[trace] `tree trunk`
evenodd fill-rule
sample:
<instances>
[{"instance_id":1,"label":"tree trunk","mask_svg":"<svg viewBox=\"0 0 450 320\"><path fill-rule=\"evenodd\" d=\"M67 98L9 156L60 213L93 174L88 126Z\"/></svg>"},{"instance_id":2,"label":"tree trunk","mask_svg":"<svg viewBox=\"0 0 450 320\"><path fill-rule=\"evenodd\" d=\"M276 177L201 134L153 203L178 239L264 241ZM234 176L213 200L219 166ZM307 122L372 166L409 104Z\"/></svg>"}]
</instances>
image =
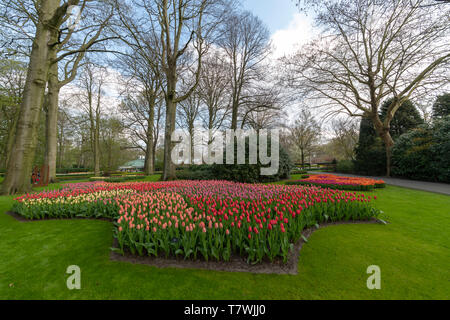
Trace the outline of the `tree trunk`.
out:
<instances>
[{"instance_id":1,"label":"tree trunk","mask_svg":"<svg viewBox=\"0 0 450 320\"><path fill-rule=\"evenodd\" d=\"M176 67L176 63L172 63L172 64L167 72L167 84L166 107L166 116L164 148L164 156L163 171L162 180L166 181L169 180L176 180L176 168L171 158L171 154L176 144L171 141L172 134L175 129L176 121L176 109L177 105L176 100L176 86L177 80Z\"/></svg>"},{"instance_id":2,"label":"tree trunk","mask_svg":"<svg viewBox=\"0 0 450 320\"><path fill-rule=\"evenodd\" d=\"M190 160L190 165L193 165L194 163L194 128L193 123L189 125L190 143L190 157L189 162Z\"/></svg>"},{"instance_id":3,"label":"tree trunk","mask_svg":"<svg viewBox=\"0 0 450 320\"><path fill-rule=\"evenodd\" d=\"M57 128L58 116L59 94L60 88L58 80L58 66L55 62L50 68L48 79L48 90L46 102L46 144L44 162L45 166L48 166L49 174L49 182L56 182L56 169L57 147Z\"/></svg>"},{"instance_id":4,"label":"tree trunk","mask_svg":"<svg viewBox=\"0 0 450 320\"><path fill-rule=\"evenodd\" d=\"M94 173L96 177L100 177L100 158L99 139L99 116L97 116L94 131Z\"/></svg>"},{"instance_id":5,"label":"tree trunk","mask_svg":"<svg viewBox=\"0 0 450 320\"><path fill-rule=\"evenodd\" d=\"M148 176L153 175L154 166L153 161L153 142L152 140L148 140L148 142L146 148L145 160L144 173Z\"/></svg>"},{"instance_id":6,"label":"tree trunk","mask_svg":"<svg viewBox=\"0 0 450 320\"><path fill-rule=\"evenodd\" d=\"M238 104L237 102L233 102L232 107L232 116L231 129L233 130L237 130L237 126L238 112Z\"/></svg>"},{"instance_id":7,"label":"tree trunk","mask_svg":"<svg viewBox=\"0 0 450 320\"><path fill-rule=\"evenodd\" d=\"M301 151L301 158L302 164L302 168L303 170L305 166L304 161L304 152L302 148Z\"/></svg>"},{"instance_id":8,"label":"tree trunk","mask_svg":"<svg viewBox=\"0 0 450 320\"><path fill-rule=\"evenodd\" d=\"M49 47L48 42L50 38L50 26L46 23L39 22L37 26L34 40L32 46L23 97L20 109L15 137L7 167L6 175L2 185L2 194L13 194L19 192L27 192L31 190L31 174L35 153L37 138L37 128L39 124L39 119L44 97L49 68L49 61L48 57ZM40 21L47 21L59 6L59 0L50 0L42 2L40 9Z\"/></svg>"},{"instance_id":9,"label":"tree trunk","mask_svg":"<svg viewBox=\"0 0 450 320\"><path fill-rule=\"evenodd\" d=\"M14 115L13 121L8 131L8 137L6 146L6 150L5 161L2 167L6 168L7 167L14 141L16 129L17 127L18 118L20 110L17 110Z\"/></svg>"},{"instance_id":10,"label":"tree trunk","mask_svg":"<svg viewBox=\"0 0 450 320\"><path fill-rule=\"evenodd\" d=\"M175 128L176 104L174 101L173 96L171 97L169 96L166 100L166 118L164 148L164 159L163 174L162 178L164 181L171 180L176 180L176 170L175 165L171 159L171 155L175 145L171 140L171 135Z\"/></svg>"},{"instance_id":11,"label":"tree trunk","mask_svg":"<svg viewBox=\"0 0 450 320\"><path fill-rule=\"evenodd\" d=\"M155 103L156 99L151 96L148 101L149 105L149 113L147 133L147 143L145 159L145 174L148 176L153 175L154 171L154 157L155 149L153 144L154 142L154 134L153 130L154 122Z\"/></svg>"},{"instance_id":12,"label":"tree trunk","mask_svg":"<svg viewBox=\"0 0 450 320\"><path fill-rule=\"evenodd\" d=\"M386 176L389 177L391 176L391 163L392 153L392 149L394 145L394 142L388 130L387 134L386 134L382 137L385 145L386 153Z\"/></svg>"},{"instance_id":13,"label":"tree trunk","mask_svg":"<svg viewBox=\"0 0 450 320\"><path fill-rule=\"evenodd\" d=\"M389 124L387 125L382 122L381 121L378 115L374 116L376 117L372 117L372 120L376 131L379 135L385 145L386 155L386 176L390 178L391 172L391 163L392 149L394 145L394 142L390 133L390 129Z\"/></svg>"}]
</instances>

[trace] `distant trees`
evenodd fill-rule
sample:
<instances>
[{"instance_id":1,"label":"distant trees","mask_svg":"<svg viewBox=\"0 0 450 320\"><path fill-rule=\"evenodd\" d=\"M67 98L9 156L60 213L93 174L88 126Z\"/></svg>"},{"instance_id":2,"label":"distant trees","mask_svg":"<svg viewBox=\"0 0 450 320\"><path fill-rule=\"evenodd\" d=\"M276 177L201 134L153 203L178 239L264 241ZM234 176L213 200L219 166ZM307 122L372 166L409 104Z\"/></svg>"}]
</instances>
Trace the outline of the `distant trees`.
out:
<instances>
[{"instance_id":1,"label":"distant trees","mask_svg":"<svg viewBox=\"0 0 450 320\"><path fill-rule=\"evenodd\" d=\"M94 173L96 177L100 176L100 134L101 116L105 109L102 99L104 95L104 87L106 84L106 78L108 75L106 69L97 67L90 63L89 63L84 66L80 79L80 88L83 90L77 96L79 100L79 108L83 110L86 117L89 128L89 133L92 155L93 153L93 163Z\"/></svg>"},{"instance_id":2,"label":"distant trees","mask_svg":"<svg viewBox=\"0 0 450 320\"><path fill-rule=\"evenodd\" d=\"M320 136L321 128L319 124L314 118L311 112L303 108L298 115L298 117L292 127L289 128L290 135L289 138L292 143L293 147L297 149L300 154L300 158L302 167L306 166L305 165L305 156L311 153L314 146L319 142Z\"/></svg>"},{"instance_id":3,"label":"distant trees","mask_svg":"<svg viewBox=\"0 0 450 320\"><path fill-rule=\"evenodd\" d=\"M355 148L358 141L359 133L358 122L350 118L346 119L340 118L333 121L331 127L333 135L329 143L328 148L335 159L340 160L354 160L355 154Z\"/></svg>"},{"instance_id":4,"label":"distant trees","mask_svg":"<svg viewBox=\"0 0 450 320\"><path fill-rule=\"evenodd\" d=\"M3 59L0 62L0 168L5 170L10 156L15 134L19 114L19 110L26 78L26 65L19 61Z\"/></svg>"}]
</instances>

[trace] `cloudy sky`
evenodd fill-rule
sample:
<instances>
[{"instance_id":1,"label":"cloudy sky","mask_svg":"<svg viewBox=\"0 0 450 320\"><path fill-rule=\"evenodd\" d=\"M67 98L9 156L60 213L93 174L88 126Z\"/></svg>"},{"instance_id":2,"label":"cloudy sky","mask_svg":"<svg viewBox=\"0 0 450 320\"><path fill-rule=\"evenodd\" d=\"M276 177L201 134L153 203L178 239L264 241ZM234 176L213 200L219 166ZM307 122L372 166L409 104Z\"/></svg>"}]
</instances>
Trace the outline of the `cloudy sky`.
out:
<instances>
[{"instance_id":1,"label":"cloudy sky","mask_svg":"<svg viewBox=\"0 0 450 320\"><path fill-rule=\"evenodd\" d=\"M243 0L243 8L250 11L261 19L267 26L271 33L272 44L275 48L274 55L277 58L287 54L293 53L298 46L309 40L314 33L313 22L313 15L310 13L300 13L298 9L295 5L295 0Z\"/></svg>"}]
</instances>

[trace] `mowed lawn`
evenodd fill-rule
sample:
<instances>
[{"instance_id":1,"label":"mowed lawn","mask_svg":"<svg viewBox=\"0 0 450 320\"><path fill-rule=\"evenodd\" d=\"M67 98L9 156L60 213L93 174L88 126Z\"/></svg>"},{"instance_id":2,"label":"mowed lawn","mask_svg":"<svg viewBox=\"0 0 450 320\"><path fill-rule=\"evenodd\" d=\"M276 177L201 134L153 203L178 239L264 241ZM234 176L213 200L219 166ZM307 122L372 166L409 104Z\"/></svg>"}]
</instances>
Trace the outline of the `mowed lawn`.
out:
<instances>
[{"instance_id":1,"label":"mowed lawn","mask_svg":"<svg viewBox=\"0 0 450 320\"><path fill-rule=\"evenodd\" d=\"M299 259L299 275L269 275L221 272L187 269L159 269L155 267L110 261L110 249L113 239L113 224L102 221L79 220L20 222L5 214L12 207L13 197L0 197L0 299L449 299L450 292L450 196L388 186L384 189L366 193L378 196L376 205L385 212L383 218L389 221L390 225L344 225L329 227L316 231L302 249ZM366 288L367 268L371 265L378 265L381 269L381 290L370 290ZM66 286L68 265L78 265L81 269L81 290L69 290ZM156 176L148 180L157 180Z\"/></svg>"}]
</instances>

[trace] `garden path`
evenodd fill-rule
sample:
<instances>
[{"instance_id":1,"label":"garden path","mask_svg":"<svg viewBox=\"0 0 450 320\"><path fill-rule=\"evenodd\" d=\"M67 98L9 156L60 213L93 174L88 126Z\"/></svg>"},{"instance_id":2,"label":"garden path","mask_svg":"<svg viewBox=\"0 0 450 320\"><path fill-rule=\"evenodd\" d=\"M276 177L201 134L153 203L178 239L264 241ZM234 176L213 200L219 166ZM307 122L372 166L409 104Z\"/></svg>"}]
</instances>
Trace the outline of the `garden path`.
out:
<instances>
[{"instance_id":1,"label":"garden path","mask_svg":"<svg viewBox=\"0 0 450 320\"><path fill-rule=\"evenodd\" d=\"M419 190L448 195L450 195L450 184L424 181L412 180L388 177L363 176L359 175L347 174L343 174L331 172L328 173L342 176L357 177L361 177L377 179L383 179L386 183L390 185L402 187ZM307 173L314 174L318 174L318 171L311 171ZM322 173L327 173L329 172L319 172Z\"/></svg>"}]
</instances>

